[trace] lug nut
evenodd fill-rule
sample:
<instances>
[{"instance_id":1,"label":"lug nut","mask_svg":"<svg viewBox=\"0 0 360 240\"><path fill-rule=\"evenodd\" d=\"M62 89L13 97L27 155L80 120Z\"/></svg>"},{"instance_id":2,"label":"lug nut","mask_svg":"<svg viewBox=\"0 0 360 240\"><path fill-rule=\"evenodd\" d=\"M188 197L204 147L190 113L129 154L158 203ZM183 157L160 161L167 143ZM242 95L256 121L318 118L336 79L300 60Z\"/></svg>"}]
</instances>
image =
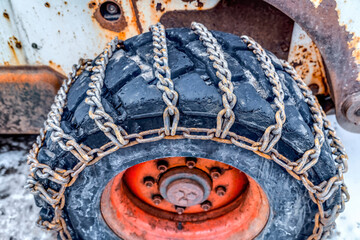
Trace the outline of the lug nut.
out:
<instances>
[{"instance_id":1,"label":"lug nut","mask_svg":"<svg viewBox=\"0 0 360 240\"><path fill-rule=\"evenodd\" d=\"M210 201L206 201L202 203L201 206L204 211L208 211L211 207L212 205Z\"/></svg>"},{"instance_id":2,"label":"lug nut","mask_svg":"<svg viewBox=\"0 0 360 240\"><path fill-rule=\"evenodd\" d=\"M155 205L159 205L161 203L162 199L163 198L159 195L154 195L152 198L152 200Z\"/></svg>"},{"instance_id":3,"label":"lug nut","mask_svg":"<svg viewBox=\"0 0 360 240\"><path fill-rule=\"evenodd\" d=\"M191 169L195 167L196 163L196 158L187 158L186 161L186 166Z\"/></svg>"},{"instance_id":4,"label":"lug nut","mask_svg":"<svg viewBox=\"0 0 360 240\"><path fill-rule=\"evenodd\" d=\"M166 171L168 168L168 163L166 161L162 160L163 161L159 161L157 165L157 169L162 173Z\"/></svg>"},{"instance_id":5,"label":"lug nut","mask_svg":"<svg viewBox=\"0 0 360 240\"><path fill-rule=\"evenodd\" d=\"M221 173L220 174L220 169L216 168L212 168L210 171L210 174L213 179L216 179L220 177Z\"/></svg>"},{"instance_id":6,"label":"lug nut","mask_svg":"<svg viewBox=\"0 0 360 240\"><path fill-rule=\"evenodd\" d=\"M226 191L226 188L223 186L218 186L216 189L216 194L221 197L225 195Z\"/></svg>"},{"instance_id":7,"label":"lug nut","mask_svg":"<svg viewBox=\"0 0 360 240\"><path fill-rule=\"evenodd\" d=\"M175 206L175 208L176 212L180 215L184 213L185 209L185 207Z\"/></svg>"},{"instance_id":8,"label":"lug nut","mask_svg":"<svg viewBox=\"0 0 360 240\"><path fill-rule=\"evenodd\" d=\"M144 180L144 185L149 188L153 186L155 182L154 178L153 178L149 176L150 177L145 177Z\"/></svg>"}]
</instances>

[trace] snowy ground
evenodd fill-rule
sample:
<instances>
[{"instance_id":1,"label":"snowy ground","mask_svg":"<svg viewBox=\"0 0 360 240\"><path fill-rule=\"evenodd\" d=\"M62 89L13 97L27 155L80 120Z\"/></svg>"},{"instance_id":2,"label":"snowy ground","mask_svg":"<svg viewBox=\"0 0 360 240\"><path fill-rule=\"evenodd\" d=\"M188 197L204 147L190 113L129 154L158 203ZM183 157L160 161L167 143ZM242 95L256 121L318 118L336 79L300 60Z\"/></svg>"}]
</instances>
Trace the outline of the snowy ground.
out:
<instances>
[{"instance_id":1,"label":"snowy ground","mask_svg":"<svg viewBox=\"0 0 360 240\"><path fill-rule=\"evenodd\" d=\"M33 197L23 188L28 170L26 163L26 159L27 149L29 149L35 136L20 137L8 137L0 136L0 240L34 240L57 239L53 233L44 231L34 225L37 219L39 210L35 205L33 201ZM352 199L347 203L345 212L337 219L337 228L331 240L360 240L360 163L360 134L353 134L345 131L338 126L333 116L329 117L343 142L347 150L349 157L349 172L344 176Z\"/></svg>"}]
</instances>

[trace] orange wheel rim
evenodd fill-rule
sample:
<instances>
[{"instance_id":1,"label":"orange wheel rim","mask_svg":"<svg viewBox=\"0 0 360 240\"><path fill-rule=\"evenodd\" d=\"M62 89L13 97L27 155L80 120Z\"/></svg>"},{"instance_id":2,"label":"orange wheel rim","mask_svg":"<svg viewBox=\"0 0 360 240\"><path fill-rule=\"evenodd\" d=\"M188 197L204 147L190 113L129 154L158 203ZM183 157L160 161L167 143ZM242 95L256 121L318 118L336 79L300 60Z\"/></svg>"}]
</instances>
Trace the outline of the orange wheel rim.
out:
<instances>
[{"instance_id":1,"label":"orange wheel rim","mask_svg":"<svg viewBox=\"0 0 360 240\"><path fill-rule=\"evenodd\" d=\"M106 224L120 237L127 239L235 239L252 239L258 235L266 225L270 210L266 195L259 185L249 176L237 169L221 162L200 158L170 157L171 158L153 160L136 165L120 173L107 184L101 198L101 211Z\"/></svg>"}]
</instances>

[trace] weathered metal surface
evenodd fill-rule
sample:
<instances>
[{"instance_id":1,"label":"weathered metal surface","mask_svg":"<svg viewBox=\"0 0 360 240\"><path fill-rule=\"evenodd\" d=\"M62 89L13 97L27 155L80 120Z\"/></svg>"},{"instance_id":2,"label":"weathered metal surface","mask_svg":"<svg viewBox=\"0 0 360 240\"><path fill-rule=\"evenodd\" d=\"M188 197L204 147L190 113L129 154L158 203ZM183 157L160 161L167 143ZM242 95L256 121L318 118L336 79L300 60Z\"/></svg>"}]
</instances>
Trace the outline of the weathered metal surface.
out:
<instances>
[{"instance_id":1,"label":"weathered metal surface","mask_svg":"<svg viewBox=\"0 0 360 240\"><path fill-rule=\"evenodd\" d=\"M196 165L190 169L185 165L186 157L172 157L166 159L169 164L167 171L163 174L157 169L156 159L133 166L117 175L106 187L101 198L101 210L105 221L117 235L127 239L131 236L138 236L141 232L141 237L135 239L217 239L252 239L262 230L266 223L269 215L269 204L265 194L259 185L252 179L237 169L223 163L207 159L197 158ZM221 177L213 181L211 192L206 201L199 202L194 205L189 205L181 207L160 197L159 193L162 183L170 177L182 172L185 174L190 173L188 177L206 178L210 181L210 170L215 166L222 170ZM149 174L158 181L152 188L147 188L141 183L142 176ZM224 185L228 186L228 190L224 196L218 196L216 189ZM184 180L178 185L179 180L172 180L169 186L175 184L183 189ZM130 219L128 214L118 214L121 212L132 212ZM200 185L194 184L191 189L196 185L196 189ZM156 229L152 226L156 221ZM203 192L198 188L199 193Z\"/></svg>"},{"instance_id":2,"label":"weathered metal surface","mask_svg":"<svg viewBox=\"0 0 360 240\"><path fill-rule=\"evenodd\" d=\"M4 44L0 44L0 65L33 65L37 66L44 65L49 66L63 74L70 72L74 59L85 58L93 58L101 51L104 46L116 36L123 40L139 34L148 30L148 26L158 21L163 13L177 9L201 10L210 8L217 4L220 0L211 0L204 3L200 1L153 1L150 5L148 0L134 0L118 1L96 0L58 1L52 0L46 1L2 0L0 4L0 23L2 27L0 37ZM106 20L101 14L101 5L106 2L114 2L120 7L120 18L115 21ZM20 48L16 46L16 42L22 43ZM163 11L157 11L160 5Z\"/></svg>"},{"instance_id":3,"label":"weathered metal surface","mask_svg":"<svg viewBox=\"0 0 360 240\"><path fill-rule=\"evenodd\" d=\"M292 37L289 54L288 60L292 66L293 65L297 72L305 82L309 86L312 91L314 95L322 94L323 95L329 95L328 88L326 81L326 76L325 69L320 52L319 51L315 44L306 33L299 25L295 23L294 25Z\"/></svg>"},{"instance_id":4,"label":"weathered metal surface","mask_svg":"<svg viewBox=\"0 0 360 240\"><path fill-rule=\"evenodd\" d=\"M302 27L318 47L324 62L326 73L321 65L321 59L311 45L307 48L308 61L297 69L304 69L303 75L314 91L320 94L326 93L326 84L320 84L326 75L330 80L329 85L336 108L336 113L338 120L343 127L352 131L360 132L360 122L357 104L360 86L360 16L356 11L360 6L360 1L332 0L301 0L296 2L280 0L230 1L210 0L206 1L154 0L149 4L148 0L107 1L103 0L55 1L41 2L37 1L5 0L0 2L0 10L3 14L0 18L0 23L2 27L0 38L3 43L0 48L0 66L17 66L21 65L40 66L46 65L63 74L70 72L73 62L68 59L93 58L108 41L116 36L123 40L148 30L149 26L160 20L168 27L188 27L191 21L198 21L204 23L214 29L234 33L239 35L246 34L255 38L266 48L275 53L278 57L286 59L288 55L293 22L290 17ZM118 19L112 20L107 19L101 12L101 7L107 2L112 2L119 7L120 14ZM317 56L317 60L313 60L313 56Z\"/></svg>"},{"instance_id":5,"label":"weathered metal surface","mask_svg":"<svg viewBox=\"0 0 360 240\"><path fill-rule=\"evenodd\" d=\"M250 36L260 43L263 47L274 53L278 58L287 59L291 40L292 31L294 23L288 16L272 6L261 0L238 0L236 1L223 1L212 9L203 11L173 11L165 13L161 18L161 22L168 28L173 27L189 27L193 21L201 23L213 30L217 30L232 33L239 36L244 35Z\"/></svg>"},{"instance_id":6,"label":"weathered metal surface","mask_svg":"<svg viewBox=\"0 0 360 240\"><path fill-rule=\"evenodd\" d=\"M360 33L347 30L344 23L339 18L342 12L347 12L344 6L351 6L352 9L359 9L360 5L360 1L348 1L348 4L344 1L340 4L333 0L313 1L304 0L296 1L270 0L264 0L279 9L290 17L304 29L316 44L324 60L327 72L330 80L329 83L332 97L335 103L336 113L337 119L342 127L350 131L356 132L360 132L360 119L354 112L348 114L348 111L358 111L356 106L350 107L354 104L357 104L357 97L360 93L360 81L357 81L360 71L360 67L358 59L359 47L357 40ZM360 25L360 15L356 13L352 13L350 19Z\"/></svg>"},{"instance_id":7,"label":"weathered metal surface","mask_svg":"<svg viewBox=\"0 0 360 240\"><path fill-rule=\"evenodd\" d=\"M18 67L0 67L0 134L21 133L36 134L43 125L43 122L50 109L50 106L53 101L58 88L60 87L62 75L58 74L48 67Z\"/></svg>"}]
</instances>

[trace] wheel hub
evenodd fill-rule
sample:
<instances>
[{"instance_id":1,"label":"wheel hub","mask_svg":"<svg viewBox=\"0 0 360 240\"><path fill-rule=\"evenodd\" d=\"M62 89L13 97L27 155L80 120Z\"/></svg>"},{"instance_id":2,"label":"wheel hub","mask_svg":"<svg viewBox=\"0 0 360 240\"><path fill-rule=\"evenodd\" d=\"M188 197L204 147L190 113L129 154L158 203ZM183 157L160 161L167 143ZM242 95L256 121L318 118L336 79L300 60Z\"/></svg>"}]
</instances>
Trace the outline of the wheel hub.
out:
<instances>
[{"instance_id":1,"label":"wheel hub","mask_svg":"<svg viewBox=\"0 0 360 240\"><path fill-rule=\"evenodd\" d=\"M187 207L199 204L207 199L210 193L212 184L210 179L207 174L202 171L198 169L190 169L186 167L182 167L178 168L172 169L167 172L160 178L159 185L159 190L163 198L174 205L179 206Z\"/></svg>"},{"instance_id":2,"label":"wheel hub","mask_svg":"<svg viewBox=\"0 0 360 240\"><path fill-rule=\"evenodd\" d=\"M120 173L106 186L101 199L101 210L105 221L116 234L125 239L214 239L252 239L262 230L266 223L269 215L269 206L266 195L255 181L241 171L226 164L208 159L198 158L172 157L171 158L152 160L134 166Z\"/></svg>"}]
</instances>

